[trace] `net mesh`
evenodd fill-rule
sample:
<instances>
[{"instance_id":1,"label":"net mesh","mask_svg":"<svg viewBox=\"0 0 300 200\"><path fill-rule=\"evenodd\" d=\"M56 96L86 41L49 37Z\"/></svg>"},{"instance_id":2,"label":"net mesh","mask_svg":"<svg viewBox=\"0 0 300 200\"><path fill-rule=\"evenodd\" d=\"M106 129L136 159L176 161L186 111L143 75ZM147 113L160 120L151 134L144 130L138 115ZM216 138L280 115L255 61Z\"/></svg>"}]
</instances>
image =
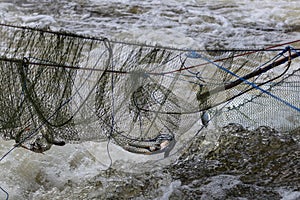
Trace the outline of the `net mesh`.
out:
<instances>
[{"instance_id":1,"label":"net mesh","mask_svg":"<svg viewBox=\"0 0 300 200\"><path fill-rule=\"evenodd\" d=\"M0 133L4 139L13 139L24 147L37 152L48 150L52 144L62 145L67 142L104 141L109 139L130 152L148 154L163 152L169 148L194 126L199 130L211 123L222 126L232 122L251 127L266 125L283 130L290 130L299 125L300 116L299 107L299 62L293 60L299 56L297 49L281 46L259 50L205 50L199 51L168 48L111 41L105 38L92 38L69 33L6 25L2 24L0 31L1 40L0 51L0 113Z\"/></svg>"}]
</instances>

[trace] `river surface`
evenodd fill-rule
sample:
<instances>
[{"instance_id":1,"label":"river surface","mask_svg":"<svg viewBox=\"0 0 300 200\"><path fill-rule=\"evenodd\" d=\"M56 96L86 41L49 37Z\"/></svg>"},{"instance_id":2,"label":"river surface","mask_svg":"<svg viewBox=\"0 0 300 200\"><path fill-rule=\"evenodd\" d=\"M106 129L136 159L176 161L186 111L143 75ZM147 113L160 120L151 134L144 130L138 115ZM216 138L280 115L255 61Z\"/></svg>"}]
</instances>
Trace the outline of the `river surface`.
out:
<instances>
[{"instance_id":1,"label":"river surface","mask_svg":"<svg viewBox=\"0 0 300 200\"><path fill-rule=\"evenodd\" d=\"M163 158L159 155L152 159L146 156L136 155L124 151L119 147L113 145L109 146L113 162L112 167L106 170L110 163L106 145L95 142L88 142L80 144L68 144L62 147L53 147L43 154L37 154L18 147L0 163L0 186L9 193L9 199L155 199L233 199L237 200L256 199L278 199L293 200L300 199L300 128L284 134L268 127L257 127L253 131L237 124L231 124L222 128L209 127L186 145L186 149L180 153L176 159L163 159L158 162L154 161ZM179 0L158 1L100 0L51 1L45 0L16 0L12 1L0 0L0 22L5 23L45 28L57 31L61 30L98 37L106 37L113 40L189 49L221 49L258 48L300 39L300 5L298 0L286 1L282 0L248 1L225 0L221 1ZM0 141L0 154L4 154L13 146L14 141ZM6 194L0 190L0 199L5 199Z\"/></svg>"}]
</instances>

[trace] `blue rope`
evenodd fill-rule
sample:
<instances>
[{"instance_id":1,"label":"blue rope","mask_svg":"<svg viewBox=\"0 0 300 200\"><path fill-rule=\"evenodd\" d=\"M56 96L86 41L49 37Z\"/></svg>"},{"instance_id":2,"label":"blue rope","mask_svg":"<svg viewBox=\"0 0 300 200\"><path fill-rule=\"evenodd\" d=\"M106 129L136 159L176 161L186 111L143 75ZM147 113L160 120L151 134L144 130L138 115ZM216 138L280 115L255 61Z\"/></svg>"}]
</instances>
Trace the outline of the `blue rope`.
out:
<instances>
[{"instance_id":1,"label":"blue rope","mask_svg":"<svg viewBox=\"0 0 300 200\"><path fill-rule=\"evenodd\" d=\"M218 64L206 58L201 55L201 58L212 64L216 66L220 69L236 77L244 82L249 85L258 90L259 90L264 93L279 101L293 109L299 112L300 112L300 108L297 107L288 102L273 94L266 90L265 90L258 86L254 83L247 80L242 77L239 76L233 72ZM289 47L288 47L280 53L281 55L286 52ZM300 53L298 52L297 53L300 57Z\"/></svg>"}]
</instances>

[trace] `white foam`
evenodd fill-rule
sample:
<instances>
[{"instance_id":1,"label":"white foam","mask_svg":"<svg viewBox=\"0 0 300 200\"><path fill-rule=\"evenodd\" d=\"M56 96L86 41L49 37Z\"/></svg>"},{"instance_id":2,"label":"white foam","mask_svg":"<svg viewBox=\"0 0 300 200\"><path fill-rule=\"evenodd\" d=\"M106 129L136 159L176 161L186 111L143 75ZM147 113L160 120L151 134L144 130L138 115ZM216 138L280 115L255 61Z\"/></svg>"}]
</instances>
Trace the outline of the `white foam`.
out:
<instances>
[{"instance_id":1,"label":"white foam","mask_svg":"<svg viewBox=\"0 0 300 200\"><path fill-rule=\"evenodd\" d=\"M158 200L169 200L171 195L172 195L172 194L176 189L177 188L181 186L181 181L177 180L176 180L172 182L171 182L169 186L168 187L164 187L160 188L162 189L164 194L160 197L155 199Z\"/></svg>"},{"instance_id":2,"label":"white foam","mask_svg":"<svg viewBox=\"0 0 300 200\"><path fill-rule=\"evenodd\" d=\"M278 191L282 197L281 200L299 200L300 198L300 191L294 191L286 189L281 188L281 189L278 190Z\"/></svg>"},{"instance_id":3,"label":"white foam","mask_svg":"<svg viewBox=\"0 0 300 200\"><path fill-rule=\"evenodd\" d=\"M53 16L46 15L42 15L36 14L38 15L26 16L22 16L21 19L24 23L29 24L34 24L32 23L39 24L48 25L55 24L56 22L56 21Z\"/></svg>"}]
</instances>

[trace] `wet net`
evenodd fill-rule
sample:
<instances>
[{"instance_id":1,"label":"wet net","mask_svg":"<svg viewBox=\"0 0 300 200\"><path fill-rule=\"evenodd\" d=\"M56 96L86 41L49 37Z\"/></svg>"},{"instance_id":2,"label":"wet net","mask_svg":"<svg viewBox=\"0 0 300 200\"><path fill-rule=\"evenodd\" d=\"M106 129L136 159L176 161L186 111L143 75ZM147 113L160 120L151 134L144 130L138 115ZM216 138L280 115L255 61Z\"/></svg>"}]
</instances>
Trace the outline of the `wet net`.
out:
<instances>
[{"instance_id":1,"label":"wet net","mask_svg":"<svg viewBox=\"0 0 300 200\"><path fill-rule=\"evenodd\" d=\"M147 154L164 153L166 157L179 140L187 133L195 135L208 126L223 126L232 122L241 124L246 127L269 126L285 131L295 128L300 123L300 104L299 100L300 84L299 50L288 45L298 46L300 42L296 41L263 49L247 50L186 50L111 41L106 38L94 38L70 33L1 24L0 35L0 134L5 139L15 140L17 145L36 152L44 152L54 145L61 145L72 142L97 141L111 141L126 150L135 153Z\"/></svg>"}]
</instances>

